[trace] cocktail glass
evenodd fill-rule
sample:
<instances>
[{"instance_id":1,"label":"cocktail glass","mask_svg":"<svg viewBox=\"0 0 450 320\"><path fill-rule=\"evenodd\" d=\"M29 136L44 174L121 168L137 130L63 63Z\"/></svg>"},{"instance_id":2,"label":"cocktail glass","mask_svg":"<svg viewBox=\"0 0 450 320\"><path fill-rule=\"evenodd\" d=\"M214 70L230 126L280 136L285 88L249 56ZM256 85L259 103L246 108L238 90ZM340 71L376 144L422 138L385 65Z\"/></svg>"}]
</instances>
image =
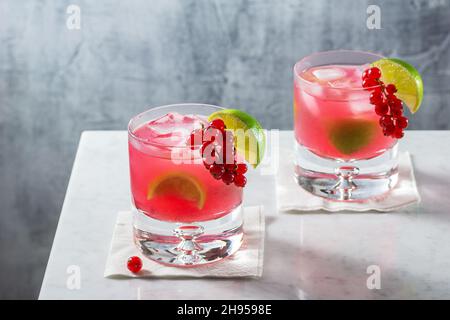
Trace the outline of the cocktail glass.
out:
<instances>
[{"instance_id":1,"label":"cocktail glass","mask_svg":"<svg viewBox=\"0 0 450 320\"><path fill-rule=\"evenodd\" d=\"M188 142L192 131L201 127L207 123L206 118L210 114L223 108L204 104L177 104L154 108L138 115L131 120L128 127L131 190L134 208L134 240L140 250L146 257L165 264L177 266L190 266L214 262L229 256L239 249L243 236L243 222L241 210L242 196L243 190L233 184L227 185L213 178L202 161L200 147L191 147Z\"/></svg>"},{"instance_id":2,"label":"cocktail glass","mask_svg":"<svg viewBox=\"0 0 450 320\"><path fill-rule=\"evenodd\" d=\"M296 143L295 148L295 176L299 185L316 195L331 199L346 201L361 201L384 194L394 187L398 179L398 153L397 140L384 135L379 123L380 116L375 113L374 107L369 100L370 92L362 88L362 73L370 63L382 58L382 56L366 52L340 50L316 53L300 60L294 67L294 127Z\"/></svg>"}]
</instances>

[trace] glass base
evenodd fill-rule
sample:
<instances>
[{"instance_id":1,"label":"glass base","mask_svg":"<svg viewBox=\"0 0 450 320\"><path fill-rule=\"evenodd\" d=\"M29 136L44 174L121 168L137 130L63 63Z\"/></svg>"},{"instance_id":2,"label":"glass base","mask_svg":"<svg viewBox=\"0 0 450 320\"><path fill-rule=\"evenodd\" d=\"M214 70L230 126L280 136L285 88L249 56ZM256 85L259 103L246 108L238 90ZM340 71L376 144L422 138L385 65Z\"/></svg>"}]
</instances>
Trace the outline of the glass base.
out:
<instances>
[{"instance_id":1,"label":"glass base","mask_svg":"<svg viewBox=\"0 0 450 320\"><path fill-rule=\"evenodd\" d=\"M343 161L320 157L296 142L295 159L295 176L297 183L312 194L333 200L342 201L355 201L359 202L379 197L391 190L398 183L398 149L397 144L377 157L365 160Z\"/></svg>"},{"instance_id":2,"label":"glass base","mask_svg":"<svg viewBox=\"0 0 450 320\"><path fill-rule=\"evenodd\" d=\"M242 243L243 237L243 222L241 205L225 216L219 219L199 222L197 223L174 223L153 219L138 210L134 210L133 217L133 221L134 241L140 251L148 258L160 263L172 266L186 267L206 264L218 261L231 255L239 249Z\"/></svg>"}]
</instances>

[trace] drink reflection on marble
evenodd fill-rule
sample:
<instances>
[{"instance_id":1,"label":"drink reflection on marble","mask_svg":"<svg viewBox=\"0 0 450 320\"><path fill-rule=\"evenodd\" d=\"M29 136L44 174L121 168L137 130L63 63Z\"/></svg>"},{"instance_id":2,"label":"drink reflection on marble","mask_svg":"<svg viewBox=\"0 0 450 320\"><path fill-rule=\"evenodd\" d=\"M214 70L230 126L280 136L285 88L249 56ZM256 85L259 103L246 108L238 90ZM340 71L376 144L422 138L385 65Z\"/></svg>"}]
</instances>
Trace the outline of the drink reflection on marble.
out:
<instances>
[{"instance_id":1,"label":"drink reflection on marble","mask_svg":"<svg viewBox=\"0 0 450 320\"><path fill-rule=\"evenodd\" d=\"M397 139L384 135L379 125L379 118L369 100L370 93L362 87L362 73L371 62L378 60L383 57L374 54L354 51L331 51L313 54L299 61L294 68L294 129L296 141L295 174L297 181L302 187L316 195L331 199L345 201L362 201L387 192L394 187L398 179L397 162Z\"/></svg>"},{"instance_id":2,"label":"drink reflection on marble","mask_svg":"<svg viewBox=\"0 0 450 320\"><path fill-rule=\"evenodd\" d=\"M165 264L177 266L193 266L217 261L234 253L239 249L243 236L241 206L243 189L233 184L228 185L219 180L215 179L205 167L201 154L200 147L191 148L189 141L191 133L206 126L208 115L222 108L210 105L196 104L180 104L160 107L149 110L133 118L129 125L129 152L131 191L135 208L134 219L134 236L136 244L146 257Z\"/></svg>"}]
</instances>

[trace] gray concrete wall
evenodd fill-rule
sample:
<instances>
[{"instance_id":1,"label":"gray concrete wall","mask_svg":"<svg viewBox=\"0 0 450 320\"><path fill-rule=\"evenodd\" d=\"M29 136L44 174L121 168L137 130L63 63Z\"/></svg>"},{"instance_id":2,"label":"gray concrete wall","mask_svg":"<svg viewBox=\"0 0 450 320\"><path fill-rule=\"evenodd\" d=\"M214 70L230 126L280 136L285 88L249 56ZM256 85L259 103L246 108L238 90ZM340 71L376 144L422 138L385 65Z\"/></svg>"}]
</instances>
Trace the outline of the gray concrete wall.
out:
<instances>
[{"instance_id":1,"label":"gray concrete wall","mask_svg":"<svg viewBox=\"0 0 450 320\"><path fill-rule=\"evenodd\" d=\"M88 129L124 129L129 118L146 107L179 102L203 102L244 109L255 115L266 128L291 129L291 68L299 58L316 51L345 48L367 50L407 59L416 65L424 76L426 93L423 108L411 121L412 129L449 129L450 69L449 41L450 37L450 0L423 1L405 0L389 1L373 0L369 1L351 0L331 1L208 0L50 1L0 0L0 298L30 298L37 297L81 131ZM81 31L71 31L66 28L66 8L71 3L81 6ZM378 4L381 8L381 30L368 30L366 26L367 4Z\"/></svg>"}]
</instances>

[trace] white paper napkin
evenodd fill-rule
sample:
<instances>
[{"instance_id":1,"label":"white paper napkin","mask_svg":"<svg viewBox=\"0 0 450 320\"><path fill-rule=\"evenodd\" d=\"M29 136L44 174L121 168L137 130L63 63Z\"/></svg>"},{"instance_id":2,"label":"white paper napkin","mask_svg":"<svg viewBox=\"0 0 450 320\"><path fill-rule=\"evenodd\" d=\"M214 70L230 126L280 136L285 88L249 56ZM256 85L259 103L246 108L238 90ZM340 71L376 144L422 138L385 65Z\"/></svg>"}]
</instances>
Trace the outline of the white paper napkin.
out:
<instances>
[{"instance_id":1,"label":"white paper napkin","mask_svg":"<svg viewBox=\"0 0 450 320\"><path fill-rule=\"evenodd\" d=\"M132 229L132 215L131 211L119 212L104 273L105 277L178 277L261 277L263 268L264 239L265 227L264 216L262 212L262 208L258 206L244 208L244 241L239 251L221 261L201 266L186 268L164 266L145 257L140 253L133 242ZM138 274L134 274L129 271L126 266L127 259L132 256L140 256L143 262L143 268Z\"/></svg>"},{"instance_id":2,"label":"white paper napkin","mask_svg":"<svg viewBox=\"0 0 450 320\"><path fill-rule=\"evenodd\" d=\"M291 157L280 157L280 164L276 179L277 197L277 206L279 211L312 211L323 210L332 212L345 210L354 211L379 211L384 212L396 210L403 207L417 203L421 201L417 188L410 155L407 151L399 154L399 180L396 186L387 194L383 198L373 199L363 202L351 202L331 201L321 197L312 194L305 190L296 183L294 176L294 168L292 151L285 150L286 154L291 154Z\"/></svg>"}]
</instances>

